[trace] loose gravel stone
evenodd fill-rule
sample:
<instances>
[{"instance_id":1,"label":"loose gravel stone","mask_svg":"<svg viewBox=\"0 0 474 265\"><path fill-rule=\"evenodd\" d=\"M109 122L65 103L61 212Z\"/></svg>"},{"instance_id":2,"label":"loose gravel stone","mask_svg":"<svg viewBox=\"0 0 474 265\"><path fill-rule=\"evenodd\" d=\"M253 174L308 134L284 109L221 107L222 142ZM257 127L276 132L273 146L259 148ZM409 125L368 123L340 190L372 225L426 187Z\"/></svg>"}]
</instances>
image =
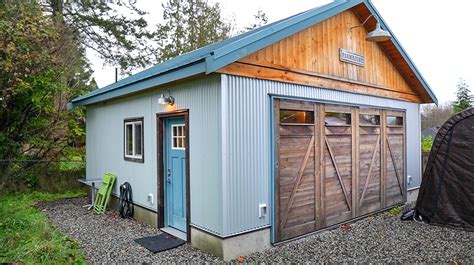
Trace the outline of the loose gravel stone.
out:
<instances>
[{"instance_id":1,"label":"loose gravel stone","mask_svg":"<svg viewBox=\"0 0 474 265\"><path fill-rule=\"evenodd\" d=\"M351 229L345 230L339 228L313 235L277 246L273 247L266 251L252 254L244 258L244 262L257 263L311 263L315 262L334 263L385 263L450 262L454 261L468 263L474 263L474 233L412 222L400 222L400 215L393 215L389 213L376 215L372 220L366 219L353 223ZM134 239L160 234L159 230L134 220L122 219L112 212L102 215L97 215L80 206L86 204L86 198L76 198L44 203L38 205L55 226L64 234L76 239L84 250L90 262L95 263L131 263L206 262L222 262L216 257L194 248L187 244L171 250L154 254L134 242Z\"/></svg>"},{"instance_id":2,"label":"loose gravel stone","mask_svg":"<svg viewBox=\"0 0 474 265\"><path fill-rule=\"evenodd\" d=\"M219 258L192 247L188 244L166 251L154 254L143 247L133 240L144 237L157 235L161 233L159 229L153 228L143 223L129 219L123 219L115 212L108 212L102 215L98 215L81 206L87 204L87 198L75 198L73 199L66 199L53 202L46 202L40 203L36 206L42 210L52 223L52 225L60 230L65 235L77 240L91 263L158 263L181 262L220 262Z\"/></svg>"}]
</instances>

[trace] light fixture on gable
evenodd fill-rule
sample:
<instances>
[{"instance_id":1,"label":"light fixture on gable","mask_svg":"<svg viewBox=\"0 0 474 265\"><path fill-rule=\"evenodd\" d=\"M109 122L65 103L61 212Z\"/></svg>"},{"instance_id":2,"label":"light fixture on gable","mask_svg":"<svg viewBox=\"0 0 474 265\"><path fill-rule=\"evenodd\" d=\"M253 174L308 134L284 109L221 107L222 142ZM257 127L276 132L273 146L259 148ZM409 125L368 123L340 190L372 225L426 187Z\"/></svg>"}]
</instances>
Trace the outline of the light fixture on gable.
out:
<instances>
[{"instance_id":1,"label":"light fixture on gable","mask_svg":"<svg viewBox=\"0 0 474 265\"><path fill-rule=\"evenodd\" d=\"M165 105L170 105L170 106L174 105L175 101L174 97L170 95L170 91L168 89L164 89L168 92L168 97L166 97L163 93L158 99L158 104Z\"/></svg>"},{"instance_id":2,"label":"light fixture on gable","mask_svg":"<svg viewBox=\"0 0 474 265\"><path fill-rule=\"evenodd\" d=\"M376 25L375 29L367 34L366 39L367 41L374 42L380 42L389 40L392 38L391 34L387 31L381 28L381 26L378 18L372 14L371 15L367 17L365 21L360 25L352 27L350 28L351 32L353 28L356 28L365 25L370 18L373 17L376 19Z\"/></svg>"}]
</instances>

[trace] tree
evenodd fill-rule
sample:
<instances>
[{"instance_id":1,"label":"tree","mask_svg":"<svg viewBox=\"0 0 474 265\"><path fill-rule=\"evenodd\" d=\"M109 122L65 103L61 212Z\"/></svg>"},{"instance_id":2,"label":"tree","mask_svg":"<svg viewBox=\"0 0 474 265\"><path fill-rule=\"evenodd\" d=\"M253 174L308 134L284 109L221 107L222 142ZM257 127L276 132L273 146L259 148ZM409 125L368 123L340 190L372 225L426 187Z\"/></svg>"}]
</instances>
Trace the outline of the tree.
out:
<instances>
[{"instance_id":1,"label":"tree","mask_svg":"<svg viewBox=\"0 0 474 265\"><path fill-rule=\"evenodd\" d=\"M157 61L160 62L173 58L182 54L225 39L229 37L232 29L232 24L224 20L221 13L221 9L219 3L211 4L204 0L169 0L162 5L164 10L163 15L164 23L158 26L156 37L160 47L157 56Z\"/></svg>"},{"instance_id":2,"label":"tree","mask_svg":"<svg viewBox=\"0 0 474 265\"><path fill-rule=\"evenodd\" d=\"M84 130L80 123L83 116L82 109L77 109L68 113L66 107L67 101L97 87L91 76L91 71L85 59L85 52L78 39L77 35L66 27L49 16L45 16L39 5L35 2L24 1L12 2L6 1L0 10L0 82L2 88L0 94L0 160L39 160L47 158L54 159L65 149L77 142L84 141ZM0 175L3 175L8 168L4 164L0 166Z\"/></svg>"},{"instance_id":3,"label":"tree","mask_svg":"<svg viewBox=\"0 0 474 265\"><path fill-rule=\"evenodd\" d=\"M451 103L446 104L441 104L437 106L434 104L430 104L422 105L421 114L421 130L423 131L429 128L441 126L445 122L453 115L453 109Z\"/></svg>"},{"instance_id":4,"label":"tree","mask_svg":"<svg viewBox=\"0 0 474 265\"><path fill-rule=\"evenodd\" d=\"M455 113L457 113L472 107L471 97L470 93L471 93L470 89L466 82L462 78L458 80L456 96L457 97L456 101L453 104L453 109Z\"/></svg>"},{"instance_id":5,"label":"tree","mask_svg":"<svg viewBox=\"0 0 474 265\"><path fill-rule=\"evenodd\" d=\"M267 24L268 22L268 18L266 14L263 10L258 10L254 17L255 22L252 24L244 28L245 31L249 31L260 27Z\"/></svg>"},{"instance_id":6,"label":"tree","mask_svg":"<svg viewBox=\"0 0 474 265\"><path fill-rule=\"evenodd\" d=\"M148 24L142 16L146 13L135 6L134 1L78 1L48 0L39 2L43 4L43 10L48 11L52 18L60 23L71 32L74 37L83 48L89 48L97 52L102 59L108 64L113 65L118 65L123 72L128 72L133 69L139 68L143 68L155 62L154 57L157 48L152 41L155 33L151 30L147 29ZM127 10L127 15L123 15L123 10Z\"/></svg>"}]
</instances>

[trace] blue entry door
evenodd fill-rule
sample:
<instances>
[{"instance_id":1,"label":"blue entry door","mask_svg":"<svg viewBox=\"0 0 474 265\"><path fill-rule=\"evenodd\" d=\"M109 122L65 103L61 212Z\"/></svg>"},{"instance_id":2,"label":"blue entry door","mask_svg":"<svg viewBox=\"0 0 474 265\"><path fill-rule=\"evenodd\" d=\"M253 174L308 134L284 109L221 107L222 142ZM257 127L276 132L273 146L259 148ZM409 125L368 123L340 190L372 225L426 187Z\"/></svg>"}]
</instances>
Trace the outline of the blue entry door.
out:
<instances>
[{"instance_id":1,"label":"blue entry door","mask_svg":"<svg viewBox=\"0 0 474 265\"><path fill-rule=\"evenodd\" d=\"M179 117L177 118L169 118L165 120L164 136L165 157L164 166L165 172L165 226L167 226L175 228L186 233L186 154L186 144L185 125L184 118Z\"/></svg>"}]
</instances>

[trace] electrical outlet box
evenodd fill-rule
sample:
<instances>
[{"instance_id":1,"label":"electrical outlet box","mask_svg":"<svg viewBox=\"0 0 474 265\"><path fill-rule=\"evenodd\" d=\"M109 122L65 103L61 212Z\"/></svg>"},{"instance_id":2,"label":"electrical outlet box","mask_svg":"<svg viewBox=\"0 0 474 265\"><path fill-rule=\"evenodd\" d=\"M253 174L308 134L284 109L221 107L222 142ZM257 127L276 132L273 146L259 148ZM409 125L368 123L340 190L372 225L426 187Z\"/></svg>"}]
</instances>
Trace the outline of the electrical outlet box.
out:
<instances>
[{"instance_id":1,"label":"electrical outlet box","mask_svg":"<svg viewBox=\"0 0 474 265\"><path fill-rule=\"evenodd\" d=\"M262 218L266 216L267 214L267 207L266 203L261 203L263 204L259 204L259 218Z\"/></svg>"},{"instance_id":2,"label":"electrical outlet box","mask_svg":"<svg viewBox=\"0 0 474 265\"><path fill-rule=\"evenodd\" d=\"M154 203L154 197L152 193L149 193L148 196L148 201L151 202L149 203L153 205Z\"/></svg>"}]
</instances>

